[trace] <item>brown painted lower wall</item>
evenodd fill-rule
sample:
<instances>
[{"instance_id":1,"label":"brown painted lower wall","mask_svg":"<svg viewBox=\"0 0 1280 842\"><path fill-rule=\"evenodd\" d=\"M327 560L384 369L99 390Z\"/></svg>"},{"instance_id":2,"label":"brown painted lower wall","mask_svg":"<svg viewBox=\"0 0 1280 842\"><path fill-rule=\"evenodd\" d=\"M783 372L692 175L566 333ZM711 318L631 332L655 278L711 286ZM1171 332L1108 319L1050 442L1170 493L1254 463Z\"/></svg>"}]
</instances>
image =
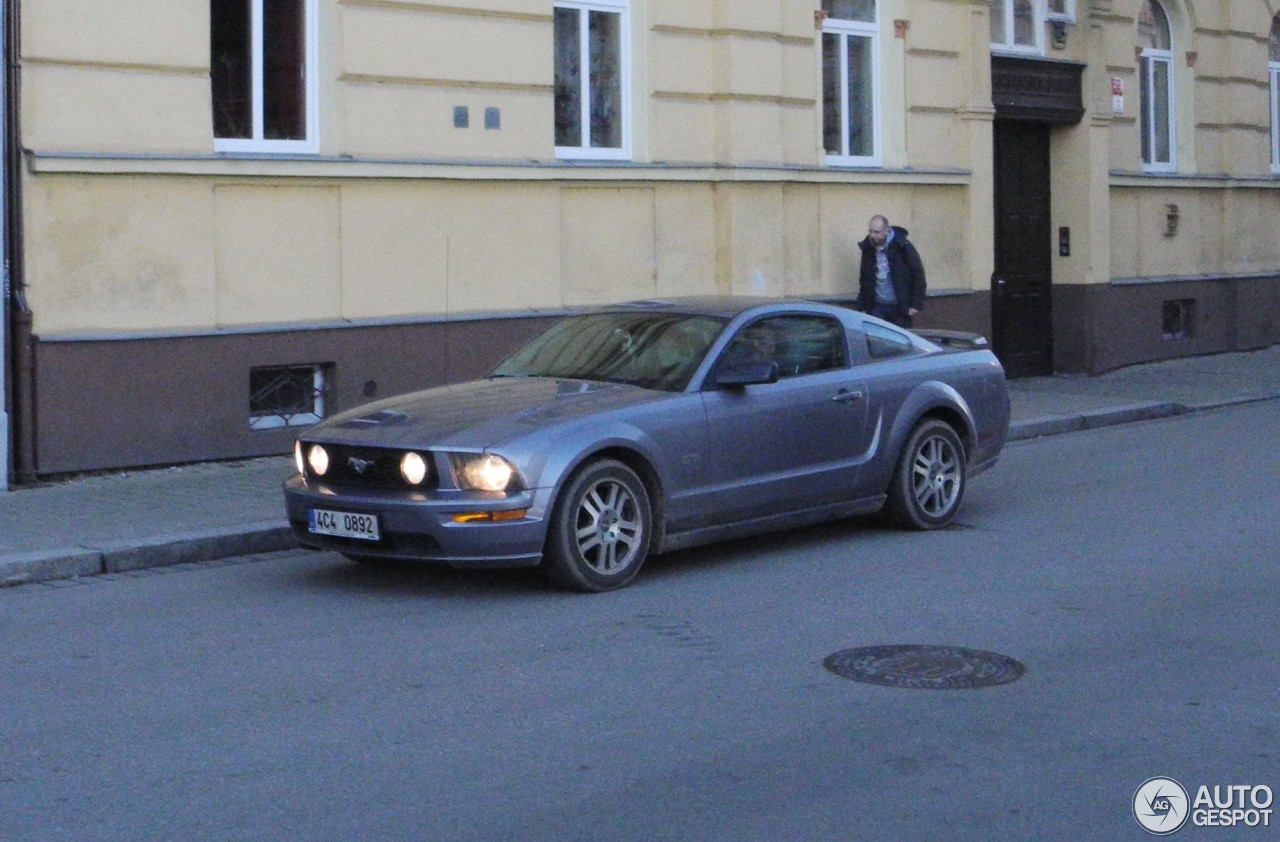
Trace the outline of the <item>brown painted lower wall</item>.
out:
<instances>
[{"instance_id":1,"label":"brown painted lower wall","mask_svg":"<svg viewBox=\"0 0 1280 842\"><path fill-rule=\"evenodd\" d=\"M328 367L326 402L329 414L374 399L478 376L551 320L546 318L529 317L382 326L358 326L205 336L35 342L36 390L35 474L43 475L287 453L299 428L254 431L249 428L249 379L253 367L320 364Z\"/></svg>"},{"instance_id":2,"label":"brown painted lower wall","mask_svg":"<svg viewBox=\"0 0 1280 842\"><path fill-rule=\"evenodd\" d=\"M1252 276L1215 279L1150 279L1113 282L1107 285L1059 285L1054 288L1053 309L1055 371L1066 373L1100 373L1128 365L1159 360L1265 347L1280 342L1280 276ZM1169 302L1188 302L1190 306L1185 335L1166 336L1165 307Z\"/></svg>"},{"instance_id":3,"label":"brown painted lower wall","mask_svg":"<svg viewBox=\"0 0 1280 842\"><path fill-rule=\"evenodd\" d=\"M553 314L408 324L350 326L182 337L35 341L35 474L44 475L268 455L287 452L299 427L256 431L249 428L249 372L257 366L326 365L328 414L374 399L478 376L554 318ZM1098 373L1125 365L1169 358L1261 347L1280 342L1280 277L1242 279L1115 283L1104 286L1056 286L1053 299L1055 364L1058 371ZM990 333L992 318L989 292L932 295L916 326ZM1170 300L1194 301L1194 323L1187 339L1164 339L1163 307Z\"/></svg>"}]
</instances>

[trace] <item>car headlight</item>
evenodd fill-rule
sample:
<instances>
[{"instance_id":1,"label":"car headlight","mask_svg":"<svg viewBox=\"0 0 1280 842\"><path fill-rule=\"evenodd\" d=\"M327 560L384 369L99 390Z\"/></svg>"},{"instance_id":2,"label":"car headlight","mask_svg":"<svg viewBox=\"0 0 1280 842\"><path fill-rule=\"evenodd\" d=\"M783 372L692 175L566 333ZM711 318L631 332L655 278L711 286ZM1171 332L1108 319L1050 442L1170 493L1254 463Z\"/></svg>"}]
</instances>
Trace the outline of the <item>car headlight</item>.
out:
<instances>
[{"instance_id":1,"label":"car headlight","mask_svg":"<svg viewBox=\"0 0 1280 842\"><path fill-rule=\"evenodd\" d=\"M428 473L428 464L421 454L412 451L404 454L400 462L400 470L402 477L408 484L416 486L421 484L426 480Z\"/></svg>"},{"instance_id":2,"label":"car headlight","mask_svg":"<svg viewBox=\"0 0 1280 842\"><path fill-rule=\"evenodd\" d=\"M517 481L517 474L513 465L505 459L494 454L451 454L451 459L459 487L469 490L492 492L502 492L510 490Z\"/></svg>"},{"instance_id":3,"label":"car headlight","mask_svg":"<svg viewBox=\"0 0 1280 842\"><path fill-rule=\"evenodd\" d=\"M318 476L324 476L327 472L329 468L329 456L326 450L321 446L317 444L311 446L307 452L307 461L312 471Z\"/></svg>"},{"instance_id":4,"label":"car headlight","mask_svg":"<svg viewBox=\"0 0 1280 842\"><path fill-rule=\"evenodd\" d=\"M296 468L299 474L305 474L305 463L302 444L300 440L295 440L295 445L293 450Z\"/></svg>"}]
</instances>

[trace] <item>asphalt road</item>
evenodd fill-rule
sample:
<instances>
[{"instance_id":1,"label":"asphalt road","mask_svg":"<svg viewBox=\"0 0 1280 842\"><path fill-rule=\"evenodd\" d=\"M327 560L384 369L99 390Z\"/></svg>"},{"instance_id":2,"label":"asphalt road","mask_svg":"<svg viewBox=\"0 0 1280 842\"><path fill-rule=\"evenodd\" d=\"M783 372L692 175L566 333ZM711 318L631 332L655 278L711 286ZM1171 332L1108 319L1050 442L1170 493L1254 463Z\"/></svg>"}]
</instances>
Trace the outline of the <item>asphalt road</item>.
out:
<instances>
[{"instance_id":1,"label":"asphalt road","mask_svg":"<svg viewBox=\"0 0 1280 842\"><path fill-rule=\"evenodd\" d=\"M958 527L915 535L857 521L657 558L626 591L592 596L548 592L536 574L369 569L302 551L0 590L0 840L290 839L673 840L1144 839L1131 808L1136 788L1152 776L1169 775L1187 786L1280 785L1280 535L1280 401L1019 443L970 487ZM851 647L899 643L946 644L1003 653L1027 666L1018 682L975 690L893 689L850 681L823 669L824 657ZM1266 829L1185 827L1179 839L1276 839L1277 819Z\"/></svg>"}]
</instances>

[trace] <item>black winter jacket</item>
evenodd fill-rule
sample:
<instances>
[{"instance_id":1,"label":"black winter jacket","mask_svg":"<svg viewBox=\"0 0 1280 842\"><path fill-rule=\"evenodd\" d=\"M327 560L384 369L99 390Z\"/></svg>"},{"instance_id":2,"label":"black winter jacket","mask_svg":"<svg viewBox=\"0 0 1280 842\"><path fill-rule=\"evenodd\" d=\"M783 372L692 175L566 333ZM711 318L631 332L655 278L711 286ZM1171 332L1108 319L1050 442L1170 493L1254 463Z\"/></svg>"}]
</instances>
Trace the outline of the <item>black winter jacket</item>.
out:
<instances>
[{"instance_id":1,"label":"black winter jacket","mask_svg":"<svg viewBox=\"0 0 1280 842\"><path fill-rule=\"evenodd\" d=\"M906 317L909 309L923 310L926 290L926 277L922 261L915 247L908 239L908 230L898 226L892 226L894 235L887 247L890 274L897 299L898 310L901 316ZM858 244L862 252L857 303L858 308L868 313L876 303L876 249L868 237Z\"/></svg>"}]
</instances>

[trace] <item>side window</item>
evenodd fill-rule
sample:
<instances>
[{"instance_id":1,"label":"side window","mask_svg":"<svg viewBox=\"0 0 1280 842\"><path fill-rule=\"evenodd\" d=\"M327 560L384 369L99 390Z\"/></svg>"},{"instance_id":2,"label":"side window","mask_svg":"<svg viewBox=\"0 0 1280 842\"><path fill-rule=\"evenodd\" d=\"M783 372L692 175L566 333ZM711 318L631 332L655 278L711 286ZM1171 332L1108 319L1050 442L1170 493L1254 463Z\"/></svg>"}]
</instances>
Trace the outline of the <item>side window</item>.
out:
<instances>
[{"instance_id":1,"label":"side window","mask_svg":"<svg viewBox=\"0 0 1280 842\"><path fill-rule=\"evenodd\" d=\"M780 379L847 367L847 355L843 328L836 320L821 316L786 315L762 319L749 325L738 334L725 351L722 366L730 367L751 362L773 362L778 365Z\"/></svg>"},{"instance_id":2,"label":"side window","mask_svg":"<svg viewBox=\"0 0 1280 842\"><path fill-rule=\"evenodd\" d=\"M305 153L316 151L317 63L316 0L211 0L210 58L211 64L212 110L215 150L223 152Z\"/></svg>"},{"instance_id":3,"label":"side window","mask_svg":"<svg viewBox=\"0 0 1280 842\"><path fill-rule=\"evenodd\" d=\"M554 7L554 109L556 155L563 158L627 159L630 155L630 83L628 0L595 0L588 2L561 0Z\"/></svg>"},{"instance_id":4,"label":"side window","mask_svg":"<svg viewBox=\"0 0 1280 842\"><path fill-rule=\"evenodd\" d=\"M878 165L880 157L878 138L879 130L879 95L878 60L879 40L875 0L823 0L823 10L827 15L822 24L823 123L824 147L830 164Z\"/></svg>"},{"instance_id":5,"label":"side window","mask_svg":"<svg viewBox=\"0 0 1280 842\"><path fill-rule=\"evenodd\" d=\"M915 351L915 347L911 340L906 335L878 325L864 322L863 329L867 342L868 352L873 359L883 359L907 355Z\"/></svg>"}]
</instances>

